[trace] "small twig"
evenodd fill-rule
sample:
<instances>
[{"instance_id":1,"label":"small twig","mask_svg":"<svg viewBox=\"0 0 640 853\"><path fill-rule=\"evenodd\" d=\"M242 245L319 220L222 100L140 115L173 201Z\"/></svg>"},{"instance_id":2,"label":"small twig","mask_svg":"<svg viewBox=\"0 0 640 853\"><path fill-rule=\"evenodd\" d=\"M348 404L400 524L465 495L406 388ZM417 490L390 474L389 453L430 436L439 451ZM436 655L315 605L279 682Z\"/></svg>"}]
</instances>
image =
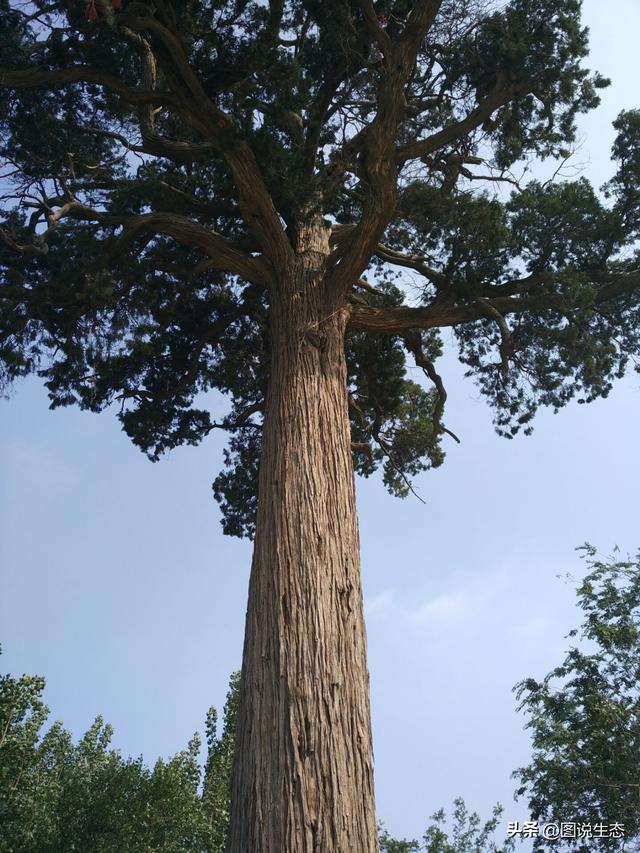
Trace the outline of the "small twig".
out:
<instances>
[{"instance_id":1,"label":"small twig","mask_svg":"<svg viewBox=\"0 0 640 853\"><path fill-rule=\"evenodd\" d=\"M382 449L385 455L396 472L401 478L409 490L421 503L426 504L426 502L415 490L411 482L395 461L392 455L392 448L385 440L377 429L372 435Z\"/></svg>"}]
</instances>

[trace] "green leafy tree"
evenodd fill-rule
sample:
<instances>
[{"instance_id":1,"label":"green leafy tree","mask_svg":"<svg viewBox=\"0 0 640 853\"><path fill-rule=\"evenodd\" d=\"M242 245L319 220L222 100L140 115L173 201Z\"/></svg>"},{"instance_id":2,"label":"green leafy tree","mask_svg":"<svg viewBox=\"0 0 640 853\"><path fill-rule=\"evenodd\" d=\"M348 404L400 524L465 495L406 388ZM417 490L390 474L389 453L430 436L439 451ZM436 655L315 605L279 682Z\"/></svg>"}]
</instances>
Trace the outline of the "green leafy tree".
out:
<instances>
[{"instance_id":1,"label":"green leafy tree","mask_svg":"<svg viewBox=\"0 0 640 853\"><path fill-rule=\"evenodd\" d=\"M506 839L501 846L493 839L503 811L500 805L495 806L491 817L484 824L478 814L474 812L470 813L463 799L458 797L454 802L450 833L446 828L447 815L442 808L431 816L432 822L425 832L422 842L392 839L383 828L380 834L380 853L509 853L514 850L515 844L513 839Z\"/></svg>"},{"instance_id":2,"label":"green leafy tree","mask_svg":"<svg viewBox=\"0 0 640 853\"><path fill-rule=\"evenodd\" d=\"M206 731L208 752L205 768L202 798L202 805L210 827L213 853L225 853L230 816L231 777L237 721L238 702L240 681L240 673L235 673L231 678L223 718L223 729L219 738L217 734L217 714L215 708L211 708L207 717Z\"/></svg>"},{"instance_id":3,"label":"green leafy tree","mask_svg":"<svg viewBox=\"0 0 640 853\"><path fill-rule=\"evenodd\" d=\"M199 758L201 742L196 734L187 747L167 761L159 759L151 770L139 759L124 758L118 751L109 748L113 730L99 716L77 744L59 722L44 730L49 713L41 698L45 679L24 676L18 680L4 675L0 681L0 853L116 853L224 853L229 818L230 742L234 727L238 693L237 676L232 679L225 709L223 733L217 738L214 708L209 711L207 723L207 757L203 775Z\"/></svg>"},{"instance_id":4,"label":"green leafy tree","mask_svg":"<svg viewBox=\"0 0 640 853\"><path fill-rule=\"evenodd\" d=\"M390 491L406 495L413 475L443 461L445 390L437 369L440 328L454 328L461 358L493 407L498 431L509 436L529 427L536 408L605 396L638 348L638 268L630 247L639 234L640 113L621 114L613 154L617 167L604 202L586 182L518 185L510 169L523 157L563 158L575 139L575 117L595 106L607 81L583 67L589 46L578 0L515 0L494 6L475 0L147 0L0 0L0 131L4 203L0 233L0 356L4 383L33 372L43 377L54 407L75 404L96 412L116 403L124 430L153 459L180 443L196 444L214 428L230 432L224 470L213 483L227 533L255 536L233 778L230 851L356 850L371 853L376 849L368 684L353 470L367 477L379 468ZM200 392L221 391L229 405L214 416ZM411 361L426 372L429 391L407 378ZM498 184L515 189L505 203L486 191ZM399 275L409 270L418 286L408 289Z\"/></svg>"},{"instance_id":5,"label":"green leafy tree","mask_svg":"<svg viewBox=\"0 0 640 853\"><path fill-rule=\"evenodd\" d=\"M151 771L140 758L132 760L109 748L112 729L100 716L76 745L59 721L45 730L49 712L41 697L46 683L43 677L0 678L0 853L67 853L71 850L89 853L113 853L126 850L132 853L225 853L229 827L231 778L240 681L240 673L231 676L224 712L222 733L217 735L217 712L212 706L206 720L207 753L203 773L199 765L200 740L196 734L186 749L167 761L158 760ZM380 853L508 853L512 848L512 841L499 848L491 841L503 809L496 805L491 819L483 825L477 813L469 814L462 798L455 801L451 837L443 828L446 818L443 809L434 814L422 842L393 839L382 826L379 830Z\"/></svg>"},{"instance_id":6,"label":"green leafy tree","mask_svg":"<svg viewBox=\"0 0 640 853\"><path fill-rule=\"evenodd\" d=\"M640 560L606 561L597 558L595 549L586 545L586 557L589 571L577 591L579 605L585 616L581 629L572 630L568 636L583 640L570 648L563 662L540 681L530 678L519 683L515 689L532 735L533 753L531 764L515 772L521 786L517 795L527 797L532 818L541 822L568 822L592 827L593 835L575 839L559 839L553 842L554 848L574 849L580 853L593 850L636 850L640 833ZM597 825L609 827L615 823L624 825L624 837L598 838ZM545 849L543 839L533 842L537 849Z\"/></svg>"}]
</instances>

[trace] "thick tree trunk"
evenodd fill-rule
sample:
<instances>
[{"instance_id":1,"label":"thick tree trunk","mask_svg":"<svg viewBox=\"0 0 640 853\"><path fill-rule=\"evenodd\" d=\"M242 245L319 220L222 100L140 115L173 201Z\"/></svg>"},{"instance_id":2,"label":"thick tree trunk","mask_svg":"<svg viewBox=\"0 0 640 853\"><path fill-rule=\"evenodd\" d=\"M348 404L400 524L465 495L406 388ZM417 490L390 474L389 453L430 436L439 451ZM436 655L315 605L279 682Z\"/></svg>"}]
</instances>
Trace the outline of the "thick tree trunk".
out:
<instances>
[{"instance_id":1,"label":"thick tree trunk","mask_svg":"<svg viewBox=\"0 0 640 853\"><path fill-rule=\"evenodd\" d=\"M359 562L359 547L350 444L344 344L346 312L328 296L323 280L327 248L325 235L319 230L308 237L306 250L298 254L294 266L282 274L279 291L271 299L271 381L266 405L259 487L259 506L249 594L232 794L232 813L229 853L369 853L377 850L373 784L368 677Z\"/></svg>"}]
</instances>

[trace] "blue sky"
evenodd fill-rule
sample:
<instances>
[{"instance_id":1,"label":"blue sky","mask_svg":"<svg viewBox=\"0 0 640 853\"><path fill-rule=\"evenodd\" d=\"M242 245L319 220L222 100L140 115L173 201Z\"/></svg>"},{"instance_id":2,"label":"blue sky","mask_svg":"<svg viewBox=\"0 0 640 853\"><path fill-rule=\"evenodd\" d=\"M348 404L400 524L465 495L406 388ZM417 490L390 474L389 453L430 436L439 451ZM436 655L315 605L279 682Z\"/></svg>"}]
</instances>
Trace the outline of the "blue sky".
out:
<instances>
[{"instance_id":1,"label":"blue sky","mask_svg":"<svg viewBox=\"0 0 640 853\"><path fill-rule=\"evenodd\" d=\"M568 630L578 624L573 583L560 576L583 570L574 548L588 539L606 553L616 544L634 554L639 544L637 488L640 477L637 430L640 377L633 373L618 385L607 400L538 415L533 436L508 442L493 433L490 412L453 357L447 357L441 369L449 392L446 422L462 439L461 446L450 444L444 466L417 479L424 501L392 499L376 479L358 482L363 574L368 627L378 811L392 833L419 836L432 812L461 793L471 807L487 816L496 799L505 804L505 820L527 817L524 804L513 804L510 771L527 761L530 746L510 688L523 676L541 676L562 659ZM202 728L208 705L223 703L229 674L240 665L251 544L222 537L210 485L221 464L222 438L214 435L198 448L179 448L154 466L132 446L110 413L98 416L73 410L48 411L46 396L35 380L19 384L11 400L0 402L0 530L2 671L45 674L50 710L78 736L100 712L115 726L115 746L152 762L183 747L194 730ZM582 144L575 159L597 186L610 176L611 122L621 108L637 107L637 36L640 13L636 0L587 1L584 18L592 29L592 66L614 80L600 108L581 122Z\"/></svg>"}]
</instances>

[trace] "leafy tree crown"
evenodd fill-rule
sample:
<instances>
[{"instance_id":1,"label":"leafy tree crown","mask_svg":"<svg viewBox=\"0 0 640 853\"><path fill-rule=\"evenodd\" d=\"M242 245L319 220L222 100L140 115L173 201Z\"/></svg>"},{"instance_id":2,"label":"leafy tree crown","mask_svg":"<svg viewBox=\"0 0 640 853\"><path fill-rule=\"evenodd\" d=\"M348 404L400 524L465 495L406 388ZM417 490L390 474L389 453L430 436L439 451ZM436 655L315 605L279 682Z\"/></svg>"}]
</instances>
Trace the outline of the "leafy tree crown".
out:
<instances>
[{"instance_id":1,"label":"leafy tree crown","mask_svg":"<svg viewBox=\"0 0 640 853\"><path fill-rule=\"evenodd\" d=\"M610 826L616 822L622 826L616 837L563 839L553 843L580 853L593 850L625 850L635 843L640 832L638 773L640 760L640 559L619 559L619 554L608 560L601 559L592 546L585 546L583 553L589 570L577 590L579 606L583 613L582 627L569 632L572 643L563 662L542 679L524 679L515 688L532 737L533 754L531 763L514 774L520 783L517 795L527 797L533 820ZM534 846L543 849L542 838Z\"/></svg>"},{"instance_id":2,"label":"leafy tree crown","mask_svg":"<svg viewBox=\"0 0 640 853\"><path fill-rule=\"evenodd\" d=\"M125 431L153 460L180 443L196 444L214 428L230 431L224 469L213 485L227 532L240 535L253 531L262 418L270 365L270 309L280 279L314 228L331 234L324 270L326 289L348 313L347 368L355 469L366 477L380 467L388 490L404 496L414 474L442 462L444 386L434 364L441 352L439 328L453 327L463 361L494 409L497 429L506 436L529 429L536 408L605 396L638 348L638 263L631 250L640 222L640 113L631 111L618 117L613 155L617 170L601 198L586 181L522 184L515 176L524 158L565 158L575 138L576 117L596 106L607 81L584 68L589 35L580 22L580 0L511 0L508 4L461 0L268 0L155 0L35 0L26 4L0 0L0 148L3 194L0 228L0 377L3 386L34 371L44 378L53 407L74 404L96 412L114 405ZM411 362L427 374L427 389L408 377Z\"/></svg>"}]
</instances>

